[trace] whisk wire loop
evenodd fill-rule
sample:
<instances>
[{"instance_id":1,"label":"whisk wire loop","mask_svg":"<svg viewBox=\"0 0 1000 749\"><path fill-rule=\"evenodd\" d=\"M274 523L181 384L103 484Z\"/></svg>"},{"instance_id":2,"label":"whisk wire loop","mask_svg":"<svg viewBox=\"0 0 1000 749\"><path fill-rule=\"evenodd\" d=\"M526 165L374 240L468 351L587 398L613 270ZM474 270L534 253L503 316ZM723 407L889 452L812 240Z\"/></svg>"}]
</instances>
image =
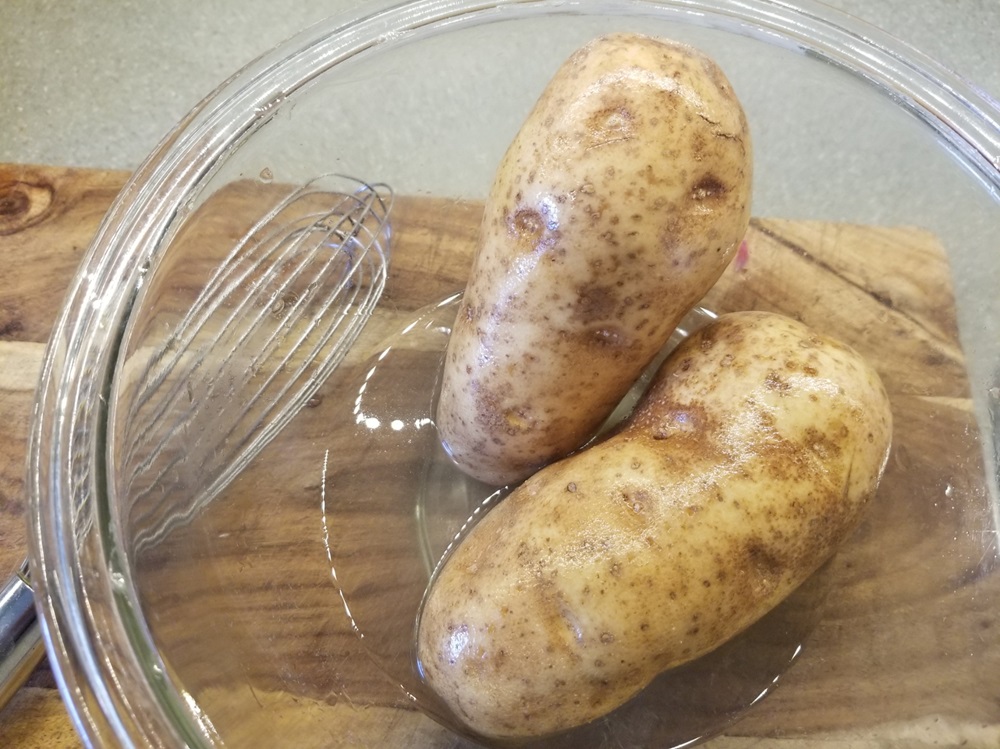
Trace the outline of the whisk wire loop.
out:
<instances>
[{"instance_id":1,"label":"whisk wire loop","mask_svg":"<svg viewBox=\"0 0 1000 749\"><path fill-rule=\"evenodd\" d=\"M251 226L217 266L197 296L164 340L136 367L128 406L120 410L122 445L117 485L119 506L128 508L136 547L150 543L209 502L242 470L309 400L349 350L385 289L391 235L389 221L393 191L384 184L371 185L338 175L326 175L291 192ZM159 501L167 487L187 486L191 499L186 503Z\"/></svg>"}]
</instances>

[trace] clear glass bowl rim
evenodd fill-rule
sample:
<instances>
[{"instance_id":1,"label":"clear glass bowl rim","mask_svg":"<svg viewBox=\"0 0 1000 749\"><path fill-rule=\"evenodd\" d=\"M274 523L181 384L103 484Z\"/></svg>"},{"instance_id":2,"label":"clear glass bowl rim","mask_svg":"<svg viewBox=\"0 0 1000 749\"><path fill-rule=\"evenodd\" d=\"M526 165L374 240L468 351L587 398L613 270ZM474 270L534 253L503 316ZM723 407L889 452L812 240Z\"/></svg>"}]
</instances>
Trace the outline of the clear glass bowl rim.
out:
<instances>
[{"instance_id":1,"label":"clear glass bowl rim","mask_svg":"<svg viewBox=\"0 0 1000 749\"><path fill-rule=\"evenodd\" d=\"M48 344L36 397L28 458L29 553L36 603L50 661L77 732L91 745L211 745L211 724L184 700L164 699L163 685L151 685L146 660L155 650L143 627L136 629L122 613L136 611L134 594L121 596L120 580L112 580L112 565L85 565L80 555L85 544L103 546L97 508L104 464L102 427L115 352L135 289L155 256L166 245L165 234L176 213L239 144L270 119L286 99L328 69L345 60L466 26L542 14L650 15L734 33L815 56L860 77L930 126L993 198L1000 200L1000 105L970 83L885 32L813 0L608 0L600 3L583 0L417 0L359 18L332 17L271 50L226 81L184 118L134 173L106 215L72 285ZM100 632L93 618L94 603L110 604L118 628Z\"/></svg>"}]
</instances>

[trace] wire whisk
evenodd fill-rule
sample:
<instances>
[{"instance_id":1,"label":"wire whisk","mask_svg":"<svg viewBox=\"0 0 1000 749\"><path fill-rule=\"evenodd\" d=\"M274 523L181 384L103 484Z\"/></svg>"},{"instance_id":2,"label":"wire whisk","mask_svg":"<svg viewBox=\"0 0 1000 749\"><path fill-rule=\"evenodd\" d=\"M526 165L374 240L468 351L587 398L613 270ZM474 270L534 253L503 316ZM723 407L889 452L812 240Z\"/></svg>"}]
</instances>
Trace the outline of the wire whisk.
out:
<instances>
[{"instance_id":1,"label":"wire whisk","mask_svg":"<svg viewBox=\"0 0 1000 749\"><path fill-rule=\"evenodd\" d=\"M348 351L385 289L389 252L392 190L384 184L371 185L329 174L296 189L250 228L216 269L195 300L160 346L147 355L132 356L118 374L119 405L112 415L112 434L121 435L117 464L108 473L116 477L117 505L127 509L136 549L153 542L216 497L310 399ZM187 491L192 499L178 503L176 491ZM160 501L167 486L173 495L170 502Z\"/></svg>"}]
</instances>

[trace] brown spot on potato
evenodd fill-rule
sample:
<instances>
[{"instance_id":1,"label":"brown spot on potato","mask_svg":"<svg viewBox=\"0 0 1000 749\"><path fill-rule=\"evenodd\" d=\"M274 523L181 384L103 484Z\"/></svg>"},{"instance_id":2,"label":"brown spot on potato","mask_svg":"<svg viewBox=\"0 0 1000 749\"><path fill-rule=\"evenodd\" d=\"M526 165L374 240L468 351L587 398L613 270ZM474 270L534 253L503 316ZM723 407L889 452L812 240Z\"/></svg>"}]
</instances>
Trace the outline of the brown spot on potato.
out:
<instances>
[{"instance_id":1,"label":"brown spot on potato","mask_svg":"<svg viewBox=\"0 0 1000 749\"><path fill-rule=\"evenodd\" d=\"M695 201L722 200L727 195L728 189L724 183L716 176L711 173L702 177L693 187L689 196Z\"/></svg>"},{"instance_id":2,"label":"brown spot on potato","mask_svg":"<svg viewBox=\"0 0 1000 749\"><path fill-rule=\"evenodd\" d=\"M785 360L808 361L789 340L754 338L750 317L739 324L724 322L670 360L665 382L655 381L641 413L617 434L535 474L487 514L454 551L428 595L426 610L442 617L479 615L498 626L492 636L509 638L491 645L497 672L479 681L463 682L457 668L428 683L433 689L450 679L459 705L510 696L493 714L470 711L485 732L512 723L518 731L562 730L568 721L590 720L602 713L573 711L571 703L615 706L635 691L614 694L627 679L643 680L666 657L649 651L669 640L670 656L703 653L707 640L726 636L730 599L750 590L769 590L814 539L835 533L836 523L818 523L800 536L798 513L814 510L825 494L785 496L760 465L773 461L790 475L815 464L821 439L786 438L761 413L778 399L744 405L744 393L759 387L771 366L783 373ZM455 416L480 424L509 449L525 422L553 413L560 419L596 409L582 394L597 390L602 368L635 355L640 346L632 322L646 320L648 327L672 327L672 317L659 306L675 254L684 273L717 261L715 249L729 246L729 237L711 231L703 217L743 190L735 174L709 162L728 144L707 139L703 163L684 162L689 175L641 172L651 162L660 170L662 147L629 159L594 159L551 194L569 196L558 219L575 210L580 224L564 265L536 264L546 275L528 279L516 297L477 291L475 299L498 317L479 323L486 336L515 329L511 347L479 349L473 339L467 349L499 363L500 376L477 374L483 396L454 407ZM513 211L509 203L496 209L509 223L489 252L512 260L507 271L492 270L498 279L508 279L519 258L507 230L534 248L549 228L540 210ZM465 553L481 564L472 584L477 602L467 605L464 583L445 589L450 568ZM618 248L604 247L576 263L577 237L593 242L619 213ZM546 370L540 381L524 386L525 348L545 359L551 349L561 367ZM717 445L721 425L732 426L734 412L762 444ZM613 108L621 97L606 93L598 132L626 131L630 119ZM513 159L518 187L536 165ZM490 600L508 602L518 613L501 619ZM586 672L593 666L595 639L601 642L602 673ZM566 281L556 302L546 305L557 274ZM615 316L652 301L654 306L626 321ZM854 441L877 428L851 422ZM548 324L536 338L521 334L541 320ZM557 679L571 689L551 695L545 694ZM629 638L639 635L643 652L628 651ZM771 382L777 391L798 381L789 377ZM650 111L626 112L646 126ZM691 139L681 134L668 148L686 147ZM771 357L762 363L746 353L749 348ZM602 223L593 231L584 204ZM541 452L528 445L516 447L521 456ZM527 696L519 681L530 681L536 691ZM614 204L628 189L633 195L623 206ZM628 228L640 229L640 239L626 239ZM758 475L769 491L753 491ZM661 101L658 118L673 118ZM700 223L676 219L697 213ZM721 412L716 390L728 400ZM680 420L680 414L696 414L694 422ZM712 111L710 117L720 123L727 119ZM629 595L635 607L624 616ZM789 493L804 484L788 482ZM496 569L485 575L487 559ZM541 149L543 136L531 134ZM618 453L608 447L628 443ZM541 184L549 177L537 168Z\"/></svg>"},{"instance_id":3,"label":"brown spot on potato","mask_svg":"<svg viewBox=\"0 0 1000 749\"><path fill-rule=\"evenodd\" d=\"M780 394L787 394L791 389L791 385L776 372L772 370L766 376L764 384L767 389L778 392Z\"/></svg>"},{"instance_id":4,"label":"brown spot on potato","mask_svg":"<svg viewBox=\"0 0 1000 749\"><path fill-rule=\"evenodd\" d=\"M596 148L623 141L631 140L636 134L636 116L623 100L606 106L592 113L584 122L583 126L586 137L585 148Z\"/></svg>"},{"instance_id":5,"label":"brown spot on potato","mask_svg":"<svg viewBox=\"0 0 1000 749\"><path fill-rule=\"evenodd\" d=\"M503 418L507 426L505 431L511 435L530 430L535 426L533 421L524 409L508 409L504 411Z\"/></svg>"},{"instance_id":6,"label":"brown spot on potato","mask_svg":"<svg viewBox=\"0 0 1000 749\"><path fill-rule=\"evenodd\" d=\"M787 565L760 538L752 537L745 540L737 551L736 561L740 562L739 566L761 579L770 582L781 576L785 571Z\"/></svg>"},{"instance_id":7,"label":"brown spot on potato","mask_svg":"<svg viewBox=\"0 0 1000 749\"><path fill-rule=\"evenodd\" d=\"M638 489L628 489L621 491L620 500L625 507L634 515L642 515L652 503L653 498L648 490L640 488Z\"/></svg>"},{"instance_id":8,"label":"brown spot on potato","mask_svg":"<svg viewBox=\"0 0 1000 749\"><path fill-rule=\"evenodd\" d=\"M507 218L508 234L514 243L523 251L533 249L539 246L544 237L546 229L546 222L544 216L537 210L525 207L517 210Z\"/></svg>"},{"instance_id":9,"label":"brown spot on potato","mask_svg":"<svg viewBox=\"0 0 1000 749\"><path fill-rule=\"evenodd\" d=\"M594 322L615 318L620 305L620 301L614 287L604 284L588 284L577 288L575 296L574 311L574 317L586 326Z\"/></svg>"}]
</instances>

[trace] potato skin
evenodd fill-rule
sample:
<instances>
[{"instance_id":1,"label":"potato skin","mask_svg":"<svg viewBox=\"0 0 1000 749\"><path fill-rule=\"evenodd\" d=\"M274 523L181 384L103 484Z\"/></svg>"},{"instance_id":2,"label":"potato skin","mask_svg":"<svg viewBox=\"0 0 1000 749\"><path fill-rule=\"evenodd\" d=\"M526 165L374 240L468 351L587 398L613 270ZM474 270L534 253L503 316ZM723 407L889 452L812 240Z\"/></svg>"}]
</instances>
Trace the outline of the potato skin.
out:
<instances>
[{"instance_id":1,"label":"potato skin","mask_svg":"<svg viewBox=\"0 0 1000 749\"><path fill-rule=\"evenodd\" d=\"M627 701L662 671L709 652L760 618L812 574L855 528L883 473L892 434L888 398L876 373L854 351L783 316L746 311L724 316L683 343L665 362L633 414L612 437L537 472L483 518L453 551L429 589L418 630L418 656L426 681L470 728L490 737L539 736L587 723Z\"/></svg>"},{"instance_id":2,"label":"potato skin","mask_svg":"<svg viewBox=\"0 0 1000 749\"><path fill-rule=\"evenodd\" d=\"M732 88L714 62L690 47L633 34L617 34L595 40L571 56L554 76L500 163L487 203L472 272L450 339L436 421L443 442L459 468L494 486L517 481L577 448L593 435L686 313L718 279L737 249L749 221L752 156L747 121Z\"/></svg>"}]
</instances>

